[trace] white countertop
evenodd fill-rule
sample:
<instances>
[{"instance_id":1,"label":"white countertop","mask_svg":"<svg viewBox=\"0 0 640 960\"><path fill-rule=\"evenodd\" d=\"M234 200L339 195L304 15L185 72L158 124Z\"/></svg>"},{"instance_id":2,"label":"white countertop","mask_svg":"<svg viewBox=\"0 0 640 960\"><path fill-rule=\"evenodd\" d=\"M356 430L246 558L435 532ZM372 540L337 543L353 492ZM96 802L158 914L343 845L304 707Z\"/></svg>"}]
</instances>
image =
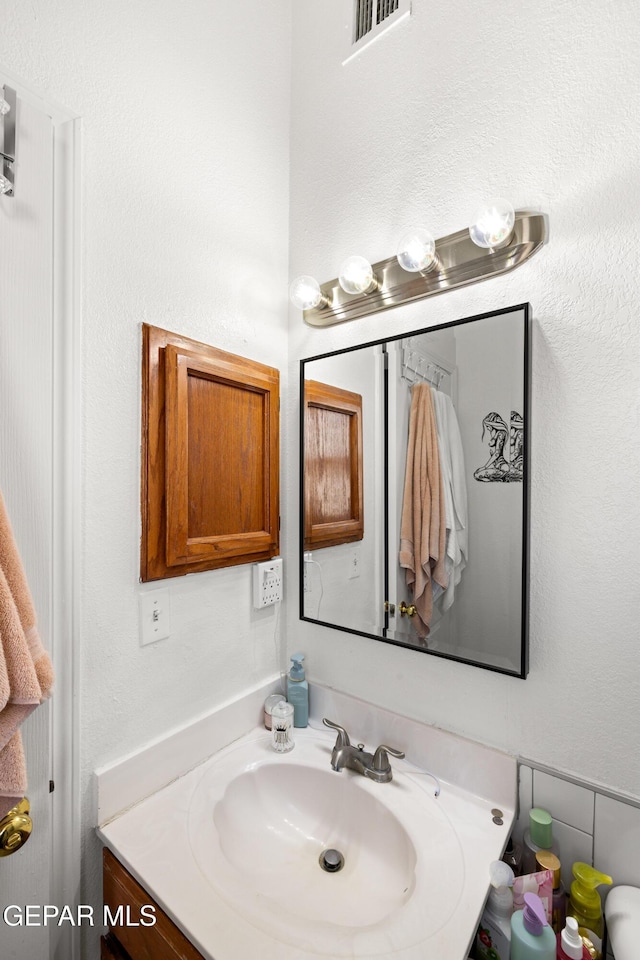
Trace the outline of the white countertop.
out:
<instances>
[{"instance_id":1,"label":"white countertop","mask_svg":"<svg viewBox=\"0 0 640 960\"><path fill-rule=\"evenodd\" d=\"M432 755L439 752L444 757L455 757L456 763L442 761L441 792L437 800L437 814L454 824L457 846L458 901L450 905L450 914L439 928L432 923L428 941L420 937L417 925L415 942L408 945L405 924L403 937L394 935L394 923L383 923L356 938L368 952L356 952L347 932L339 953L322 942L312 942L302 948L279 939L276 927L249 918L233 906L228 895L205 876L192 849L194 837L193 811L202 800L201 785L216 765L251 743L255 749L270 752L270 734L258 726L195 768L97 829L101 839L208 960L239 960L259 956L263 960L317 960L321 957L377 957L386 960L465 959L487 896L489 862L500 858L515 818L516 760L434 728L426 728ZM425 803L433 803L433 781L407 761L393 760L394 780L391 784L375 784L360 777L366 790L380 791L376 796L390 798L381 791L400 789L404 778L424 791ZM296 764L296 749L299 758L321 748L327 758L335 736L324 728L296 730L296 747L283 761ZM420 734L396 721L392 745L405 748ZM470 769L482 769L482 790L469 789ZM414 904L401 921L419 924L420 909ZM492 810L498 806L503 813L503 825L493 824ZM495 794L491 795L491 758L496 762ZM461 767L459 783L451 783L450 770ZM343 695L330 693L336 707L344 708ZM466 752L478 748L478 760L465 761ZM344 771L338 776L358 776L351 771ZM406 719L411 728L423 726ZM206 829L203 825L202 842L206 843Z\"/></svg>"}]
</instances>

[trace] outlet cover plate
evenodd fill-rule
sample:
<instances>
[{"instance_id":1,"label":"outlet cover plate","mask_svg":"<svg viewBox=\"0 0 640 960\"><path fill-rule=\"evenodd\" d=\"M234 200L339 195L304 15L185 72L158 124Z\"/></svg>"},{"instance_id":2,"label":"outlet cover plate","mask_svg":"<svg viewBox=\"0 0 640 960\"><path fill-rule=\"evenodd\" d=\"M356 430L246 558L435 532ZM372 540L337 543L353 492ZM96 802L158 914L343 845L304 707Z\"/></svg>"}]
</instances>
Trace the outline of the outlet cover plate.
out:
<instances>
[{"instance_id":1,"label":"outlet cover plate","mask_svg":"<svg viewBox=\"0 0 640 960\"><path fill-rule=\"evenodd\" d=\"M255 609L261 609L282 600L283 561L280 556L269 561L253 564L253 604Z\"/></svg>"}]
</instances>

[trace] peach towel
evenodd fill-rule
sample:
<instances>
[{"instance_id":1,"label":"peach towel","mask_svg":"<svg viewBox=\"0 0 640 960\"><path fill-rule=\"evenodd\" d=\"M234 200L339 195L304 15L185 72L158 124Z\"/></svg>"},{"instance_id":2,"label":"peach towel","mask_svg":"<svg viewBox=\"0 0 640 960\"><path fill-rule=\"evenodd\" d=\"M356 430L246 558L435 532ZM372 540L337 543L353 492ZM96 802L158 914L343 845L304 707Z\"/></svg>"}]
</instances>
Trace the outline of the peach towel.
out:
<instances>
[{"instance_id":1,"label":"peach towel","mask_svg":"<svg viewBox=\"0 0 640 960\"><path fill-rule=\"evenodd\" d=\"M406 570L406 582L413 592L413 600L418 612L411 622L421 638L428 636L433 608L433 579L446 590L448 579L445 564L446 530L445 502L442 475L440 464L436 421L430 387L425 383L413 384L412 392L401 524L399 562Z\"/></svg>"},{"instance_id":2,"label":"peach towel","mask_svg":"<svg viewBox=\"0 0 640 960\"><path fill-rule=\"evenodd\" d=\"M0 817L24 797L27 785L26 766L19 726L39 704L50 695L53 683L53 670L49 657L42 644L37 630L35 610L2 496L0 494Z\"/></svg>"}]
</instances>

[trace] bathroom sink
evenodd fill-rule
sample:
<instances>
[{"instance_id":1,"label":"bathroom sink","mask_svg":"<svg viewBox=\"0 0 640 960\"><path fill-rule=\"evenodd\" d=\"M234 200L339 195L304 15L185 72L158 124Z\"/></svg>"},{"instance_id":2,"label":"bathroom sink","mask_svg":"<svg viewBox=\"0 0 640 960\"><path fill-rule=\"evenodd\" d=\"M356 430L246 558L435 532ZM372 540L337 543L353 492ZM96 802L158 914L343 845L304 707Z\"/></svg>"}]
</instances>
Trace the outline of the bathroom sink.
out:
<instances>
[{"instance_id":1,"label":"bathroom sink","mask_svg":"<svg viewBox=\"0 0 640 960\"><path fill-rule=\"evenodd\" d=\"M313 948L314 953L334 957L388 955L391 944L395 951L405 950L434 936L450 919L456 909L464 884L464 861L459 838L429 778L411 775L411 764L394 761L394 780L377 784L349 770L334 772L330 766L332 740L306 730L290 754L274 754L268 735L227 748L207 768L192 795L188 816L188 833L193 856L206 882L237 914L275 938L300 949Z\"/></svg>"},{"instance_id":2,"label":"bathroom sink","mask_svg":"<svg viewBox=\"0 0 640 960\"><path fill-rule=\"evenodd\" d=\"M138 790L157 774L158 754L154 747L142 761L135 757L100 775L101 809L108 809L125 790L128 806L101 824L98 835L157 904L167 913L205 960L432 960L461 960L468 955L488 892L490 862L501 857L515 818L516 759L432 726L427 726L319 686L315 691L316 715L308 728L295 730L295 749L283 756L272 751L270 734L249 719L264 702L264 693L247 700L244 714L235 701L205 719L197 731L179 732L162 755L174 773L157 791L134 799L128 783L138 775ZM340 720L353 735L366 739L368 750L385 741L405 751L407 759L392 759L393 780L379 784L349 768L334 772L330 763L336 735L320 723L324 715ZM196 748L201 761L179 773L183 752L196 757ZM436 798L436 783L424 768L439 774L441 790Z\"/></svg>"},{"instance_id":3,"label":"bathroom sink","mask_svg":"<svg viewBox=\"0 0 640 960\"><path fill-rule=\"evenodd\" d=\"M404 904L412 894L415 884L416 850L405 828L378 798L354 788L352 780L305 765L281 763L259 765L232 779L214 808L213 819L222 855L228 864L257 895L282 902L304 920L324 921L329 917L333 923L348 926L365 926L380 920ZM327 875L342 871L342 876Z\"/></svg>"}]
</instances>

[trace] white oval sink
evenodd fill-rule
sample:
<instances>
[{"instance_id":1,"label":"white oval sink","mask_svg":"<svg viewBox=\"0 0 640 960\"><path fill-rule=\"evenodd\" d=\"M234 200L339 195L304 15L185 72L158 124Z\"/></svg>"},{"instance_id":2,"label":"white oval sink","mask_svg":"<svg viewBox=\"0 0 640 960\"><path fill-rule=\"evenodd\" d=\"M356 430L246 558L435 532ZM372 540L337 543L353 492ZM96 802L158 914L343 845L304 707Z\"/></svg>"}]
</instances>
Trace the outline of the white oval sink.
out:
<instances>
[{"instance_id":1,"label":"white oval sink","mask_svg":"<svg viewBox=\"0 0 640 960\"><path fill-rule=\"evenodd\" d=\"M303 919L325 921L347 926L365 926L378 921L405 903L415 887L416 850L403 826L375 796L353 788L352 778L305 765L277 762L248 769L230 781L212 813L223 856L255 892L268 898L282 900ZM324 872L319 859L326 849L337 849L345 859L340 875Z\"/></svg>"},{"instance_id":2,"label":"white oval sink","mask_svg":"<svg viewBox=\"0 0 640 960\"><path fill-rule=\"evenodd\" d=\"M457 906L464 883L464 862L457 834L434 794L432 781L416 782L405 772L411 765L394 760L394 780L380 785L348 770L337 773L330 768L331 740L306 730L290 754L274 754L268 735L226 749L208 767L193 794L188 814L188 830L193 856L206 881L244 919L285 943L331 957L378 956L405 949L433 936L448 921ZM323 871L319 857L328 847L340 851L345 865L337 873Z\"/></svg>"}]
</instances>

